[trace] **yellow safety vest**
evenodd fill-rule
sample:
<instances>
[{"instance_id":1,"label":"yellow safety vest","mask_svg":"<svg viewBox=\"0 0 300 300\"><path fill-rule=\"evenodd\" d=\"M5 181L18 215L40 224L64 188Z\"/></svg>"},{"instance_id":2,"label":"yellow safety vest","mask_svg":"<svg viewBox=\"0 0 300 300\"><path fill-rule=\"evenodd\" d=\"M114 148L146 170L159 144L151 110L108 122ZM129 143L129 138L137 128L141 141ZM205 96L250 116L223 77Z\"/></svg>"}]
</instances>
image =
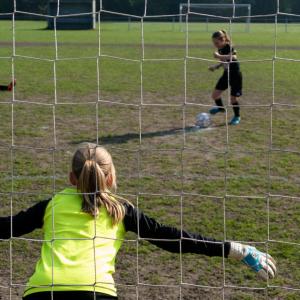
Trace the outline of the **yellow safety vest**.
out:
<instances>
[{"instance_id":1,"label":"yellow safety vest","mask_svg":"<svg viewBox=\"0 0 300 300\"><path fill-rule=\"evenodd\" d=\"M34 293L48 291L94 291L114 296L116 296L116 290L112 274L115 272L115 258L125 236L125 229L122 221L117 225L113 226L112 221L105 208L101 208L99 215L95 218L88 214L81 211L82 205L82 197L75 188L67 188L53 197L49 203L45 211L43 228L44 232L44 240L41 251L41 256L36 266L35 271L28 283L25 291L24 296Z\"/></svg>"}]
</instances>

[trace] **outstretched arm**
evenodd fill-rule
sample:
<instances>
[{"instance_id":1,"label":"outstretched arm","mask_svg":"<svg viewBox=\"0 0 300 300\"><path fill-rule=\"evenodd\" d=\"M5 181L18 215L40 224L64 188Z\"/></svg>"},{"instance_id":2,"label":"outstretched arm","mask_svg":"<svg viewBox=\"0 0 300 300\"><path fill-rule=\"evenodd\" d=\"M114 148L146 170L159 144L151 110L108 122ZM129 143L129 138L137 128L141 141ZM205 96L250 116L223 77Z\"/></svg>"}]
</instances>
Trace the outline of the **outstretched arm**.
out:
<instances>
[{"instance_id":1,"label":"outstretched arm","mask_svg":"<svg viewBox=\"0 0 300 300\"><path fill-rule=\"evenodd\" d=\"M193 253L202 254L208 256L217 256L236 259L244 263L259 275L262 279L273 278L276 274L276 264L273 258L268 254L261 252L254 247L233 242L224 242L215 240L215 239L203 237L202 235L189 233L183 230L182 231L175 228L158 223L155 219L149 217L130 205L126 204L126 214L124 220L125 229L139 235L139 237L147 240L151 243L167 251L175 253Z\"/></svg>"},{"instance_id":2,"label":"outstretched arm","mask_svg":"<svg viewBox=\"0 0 300 300\"><path fill-rule=\"evenodd\" d=\"M217 51L213 53L215 54L213 56L217 59L218 59L223 62L229 61L232 60L237 60L237 53L235 49L231 47L228 46L226 49L227 50L225 54L221 54Z\"/></svg>"},{"instance_id":3,"label":"outstretched arm","mask_svg":"<svg viewBox=\"0 0 300 300\"><path fill-rule=\"evenodd\" d=\"M0 217L0 239L8 239L11 237L18 237L25 234L29 233L38 228L42 228L43 224L44 213L47 206L50 200L46 200L38 203L28 209L29 210L19 212L19 213L13 216Z\"/></svg>"},{"instance_id":4,"label":"outstretched arm","mask_svg":"<svg viewBox=\"0 0 300 300\"><path fill-rule=\"evenodd\" d=\"M222 61L236 60L237 59L237 55L235 54L222 55L217 52L214 55L214 57Z\"/></svg>"},{"instance_id":5,"label":"outstretched arm","mask_svg":"<svg viewBox=\"0 0 300 300\"><path fill-rule=\"evenodd\" d=\"M7 85L0 85L0 91L12 91L14 85L15 86L16 84L16 80L13 81Z\"/></svg>"},{"instance_id":6,"label":"outstretched arm","mask_svg":"<svg viewBox=\"0 0 300 300\"><path fill-rule=\"evenodd\" d=\"M124 220L125 230L138 234L140 238L146 239L151 243L167 251L175 253L194 253L203 254L207 256L223 256L228 257L230 247L230 243L218 241L214 239L201 236L201 235L192 233L172 227L161 224L154 219L149 217L131 205L126 204L126 214Z\"/></svg>"}]
</instances>

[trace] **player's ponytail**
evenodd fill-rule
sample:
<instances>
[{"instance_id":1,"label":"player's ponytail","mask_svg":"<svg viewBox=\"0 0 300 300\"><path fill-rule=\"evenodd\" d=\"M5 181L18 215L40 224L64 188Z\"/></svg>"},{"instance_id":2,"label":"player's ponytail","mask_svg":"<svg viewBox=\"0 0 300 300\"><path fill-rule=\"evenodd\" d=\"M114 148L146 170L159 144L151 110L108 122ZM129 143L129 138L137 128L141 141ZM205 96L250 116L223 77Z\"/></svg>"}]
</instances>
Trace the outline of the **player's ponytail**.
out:
<instances>
[{"instance_id":1,"label":"player's ponytail","mask_svg":"<svg viewBox=\"0 0 300 300\"><path fill-rule=\"evenodd\" d=\"M104 207L112 219L112 223L115 224L119 223L124 218L125 210L123 203L122 203L124 199L113 194L111 190L116 188L116 179L115 170L111 156L105 148L92 144L83 144L74 154L72 162L72 170L77 180L77 189L82 195L83 200L82 205L82 211L83 211L93 216L98 216L100 207Z\"/></svg>"},{"instance_id":2,"label":"player's ponytail","mask_svg":"<svg viewBox=\"0 0 300 300\"><path fill-rule=\"evenodd\" d=\"M231 39L230 41L230 36L228 34L225 30L221 30L217 31L212 34L212 38L215 39L223 39L227 42L225 43L230 43Z\"/></svg>"}]
</instances>

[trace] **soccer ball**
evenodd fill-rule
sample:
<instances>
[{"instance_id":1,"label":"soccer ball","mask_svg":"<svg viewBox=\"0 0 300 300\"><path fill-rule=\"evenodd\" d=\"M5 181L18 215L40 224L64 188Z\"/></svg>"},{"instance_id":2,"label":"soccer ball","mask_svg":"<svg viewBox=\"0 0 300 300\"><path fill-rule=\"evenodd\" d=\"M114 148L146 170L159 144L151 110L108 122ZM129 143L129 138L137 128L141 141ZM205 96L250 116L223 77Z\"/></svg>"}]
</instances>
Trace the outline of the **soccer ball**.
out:
<instances>
[{"instance_id":1,"label":"soccer ball","mask_svg":"<svg viewBox=\"0 0 300 300\"><path fill-rule=\"evenodd\" d=\"M210 116L208 113L200 113L196 116L196 120L195 125L200 128L207 128L211 125L211 121Z\"/></svg>"}]
</instances>

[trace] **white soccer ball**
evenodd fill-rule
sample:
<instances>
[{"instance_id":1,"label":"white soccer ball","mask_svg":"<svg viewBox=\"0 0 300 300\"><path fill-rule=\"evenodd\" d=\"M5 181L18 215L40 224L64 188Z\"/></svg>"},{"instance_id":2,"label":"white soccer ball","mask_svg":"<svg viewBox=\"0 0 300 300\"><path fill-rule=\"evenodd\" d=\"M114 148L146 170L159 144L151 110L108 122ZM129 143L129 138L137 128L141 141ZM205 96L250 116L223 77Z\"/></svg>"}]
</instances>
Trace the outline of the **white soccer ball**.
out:
<instances>
[{"instance_id":1,"label":"white soccer ball","mask_svg":"<svg viewBox=\"0 0 300 300\"><path fill-rule=\"evenodd\" d=\"M208 128L211 124L211 119L209 114L207 113L200 113L196 116L196 120L195 125L200 128Z\"/></svg>"}]
</instances>

